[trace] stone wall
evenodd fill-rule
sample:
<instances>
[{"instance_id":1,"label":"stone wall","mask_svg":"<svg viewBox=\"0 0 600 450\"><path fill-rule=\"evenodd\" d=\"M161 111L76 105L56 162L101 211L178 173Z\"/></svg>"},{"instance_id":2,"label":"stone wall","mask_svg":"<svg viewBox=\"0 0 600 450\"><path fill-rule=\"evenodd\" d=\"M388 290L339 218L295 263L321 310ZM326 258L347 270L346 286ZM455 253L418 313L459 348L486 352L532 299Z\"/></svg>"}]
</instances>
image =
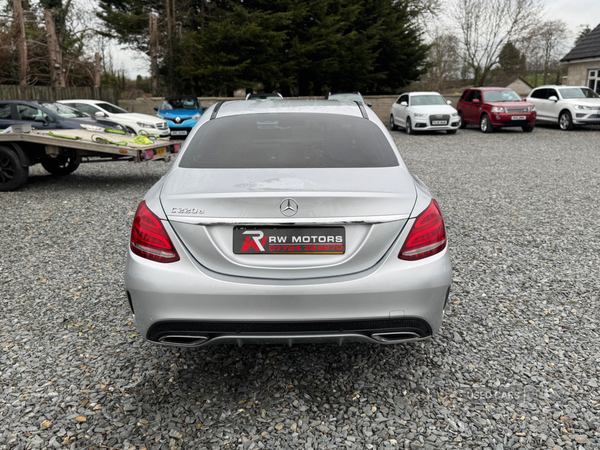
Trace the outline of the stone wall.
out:
<instances>
[{"instance_id":1,"label":"stone wall","mask_svg":"<svg viewBox=\"0 0 600 450\"><path fill-rule=\"evenodd\" d=\"M600 69L600 59L595 61L581 62L577 62L569 63L568 68L568 72L567 79L565 83L566 85L575 86L584 85L582 86L587 86L588 80L588 71L592 69Z\"/></svg>"},{"instance_id":2,"label":"stone wall","mask_svg":"<svg viewBox=\"0 0 600 450\"><path fill-rule=\"evenodd\" d=\"M139 98L135 100L120 100L118 105L130 112L133 112L152 115L156 115L155 107L159 107L163 99L162 97L153 97L151 98ZM399 95L384 95L380 96L364 96L366 102L372 104L372 109L384 124L388 124L392 104L396 101ZM224 97L198 97L202 107L207 108L220 101L239 100L242 98ZM446 99L452 101L452 105L455 106L460 96L456 95L444 95ZM323 97L289 97L299 99L323 99Z\"/></svg>"}]
</instances>

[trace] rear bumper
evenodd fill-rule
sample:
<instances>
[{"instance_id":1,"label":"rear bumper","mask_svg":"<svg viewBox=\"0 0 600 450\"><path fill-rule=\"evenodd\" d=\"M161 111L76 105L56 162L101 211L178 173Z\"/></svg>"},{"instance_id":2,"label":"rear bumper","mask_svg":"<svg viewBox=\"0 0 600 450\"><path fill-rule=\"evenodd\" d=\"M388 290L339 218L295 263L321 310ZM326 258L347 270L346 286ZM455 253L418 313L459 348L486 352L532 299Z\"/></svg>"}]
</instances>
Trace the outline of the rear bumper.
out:
<instances>
[{"instance_id":1,"label":"rear bumper","mask_svg":"<svg viewBox=\"0 0 600 450\"><path fill-rule=\"evenodd\" d=\"M294 280L252 279L219 274L202 267L189 256L173 234L173 240L181 259L176 263L162 264L146 260L129 252L127 263L125 285L130 296L137 329L144 338L156 343L182 346L180 341L165 339L166 336L199 337L199 342L186 341L191 345L200 346L220 343L279 342L285 343L333 341L340 343L346 341L360 341L386 343L425 338L434 334L441 328L444 309L451 283L451 265L447 247L442 253L419 261L404 261L397 258L403 239L399 240L377 265L368 270L355 274L337 277ZM387 338L376 335L382 333L405 333Z\"/></svg>"}]
</instances>

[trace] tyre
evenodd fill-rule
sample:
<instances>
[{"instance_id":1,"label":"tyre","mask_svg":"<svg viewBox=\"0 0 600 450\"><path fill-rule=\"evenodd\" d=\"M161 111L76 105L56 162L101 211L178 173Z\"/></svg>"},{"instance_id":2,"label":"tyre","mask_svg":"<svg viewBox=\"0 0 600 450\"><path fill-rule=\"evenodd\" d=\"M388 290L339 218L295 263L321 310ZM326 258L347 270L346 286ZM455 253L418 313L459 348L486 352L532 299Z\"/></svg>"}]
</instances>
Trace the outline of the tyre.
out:
<instances>
[{"instance_id":1,"label":"tyre","mask_svg":"<svg viewBox=\"0 0 600 450\"><path fill-rule=\"evenodd\" d=\"M565 131L569 131L574 130L575 126L574 126L571 113L568 111L563 111L560 113L559 120L559 126L561 130Z\"/></svg>"},{"instance_id":2,"label":"tyre","mask_svg":"<svg viewBox=\"0 0 600 450\"><path fill-rule=\"evenodd\" d=\"M484 133L491 133L493 130L489 117L487 114L483 114L480 120L480 130Z\"/></svg>"},{"instance_id":3,"label":"tyre","mask_svg":"<svg viewBox=\"0 0 600 450\"><path fill-rule=\"evenodd\" d=\"M41 163L45 170L55 176L63 176L68 175L72 173L78 168L80 163L73 157L64 155L60 155L55 158L48 158L42 161Z\"/></svg>"},{"instance_id":4,"label":"tyre","mask_svg":"<svg viewBox=\"0 0 600 450\"><path fill-rule=\"evenodd\" d=\"M532 132L534 130L534 126L523 126L522 128L523 132Z\"/></svg>"},{"instance_id":5,"label":"tyre","mask_svg":"<svg viewBox=\"0 0 600 450\"><path fill-rule=\"evenodd\" d=\"M457 130L446 130L447 135L448 134L451 134L452 135L457 133Z\"/></svg>"},{"instance_id":6,"label":"tyre","mask_svg":"<svg viewBox=\"0 0 600 450\"><path fill-rule=\"evenodd\" d=\"M467 123L463 120L463 116L461 112L459 112L459 128L461 129L465 129L467 125Z\"/></svg>"},{"instance_id":7,"label":"tyre","mask_svg":"<svg viewBox=\"0 0 600 450\"><path fill-rule=\"evenodd\" d=\"M398 126L395 123L393 114L391 115L390 116L390 126L391 130L395 131L398 130Z\"/></svg>"},{"instance_id":8,"label":"tyre","mask_svg":"<svg viewBox=\"0 0 600 450\"><path fill-rule=\"evenodd\" d=\"M28 175L28 167L23 167L20 159L16 152L10 148L0 146L0 191L11 191L17 189L27 182Z\"/></svg>"},{"instance_id":9,"label":"tyre","mask_svg":"<svg viewBox=\"0 0 600 450\"><path fill-rule=\"evenodd\" d=\"M414 134L414 130L413 132L411 121L410 118L407 118L406 120L405 133L409 135Z\"/></svg>"}]
</instances>

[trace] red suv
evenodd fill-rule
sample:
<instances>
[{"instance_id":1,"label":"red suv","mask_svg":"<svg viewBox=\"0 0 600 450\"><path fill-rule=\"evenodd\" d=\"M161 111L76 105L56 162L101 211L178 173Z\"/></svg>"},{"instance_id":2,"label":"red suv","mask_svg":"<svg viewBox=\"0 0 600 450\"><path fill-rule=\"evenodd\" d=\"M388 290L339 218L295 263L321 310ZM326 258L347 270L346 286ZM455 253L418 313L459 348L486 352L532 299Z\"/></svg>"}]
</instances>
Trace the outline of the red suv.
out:
<instances>
[{"instance_id":1,"label":"red suv","mask_svg":"<svg viewBox=\"0 0 600 450\"><path fill-rule=\"evenodd\" d=\"M465 90L457 104L457 108L461 121L460 128L465 128L468 123L478 124L481 131L488 134L498 127L521 127L523 131L530 132L534 130L536 118L535 106L531 103L523 101L520 96L510 89L504 88L474 88Z\"/></svg>"}]
</instances>

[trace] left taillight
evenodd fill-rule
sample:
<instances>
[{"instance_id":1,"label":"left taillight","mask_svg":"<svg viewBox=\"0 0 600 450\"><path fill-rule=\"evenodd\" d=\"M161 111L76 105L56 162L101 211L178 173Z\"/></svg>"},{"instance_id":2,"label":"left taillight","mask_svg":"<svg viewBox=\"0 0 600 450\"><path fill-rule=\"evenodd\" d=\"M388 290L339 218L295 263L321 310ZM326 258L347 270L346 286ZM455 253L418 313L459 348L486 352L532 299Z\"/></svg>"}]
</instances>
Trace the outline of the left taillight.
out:
<instances>
[{"instance_id":1,"label":"left taillight","mask_svg":"<svg viewBox=\"0 0 600 450\"><path fill-rule=\"evenodd\" d=\"M422 259L431 256L440 252L446 247L447 242L444 222L440 211L436 201L433 199L427 209L418 216L398 256L400 259L412 261Z\"/></svg>"},{"instance_id":2,"label":"left taillight","mask_svg":"<svg viewBox=\"0 0 600 450\"><path fill-rule=\"evenodd\" d=\"M131 235L130 244L131 251L138 256L154 261L162 263L169 263L179 261L179 256L174 246L160 220L155 214L150 211L146 205L145 201L142 201L138 207L134 218Z\"/></svg>"}]
</instances>

